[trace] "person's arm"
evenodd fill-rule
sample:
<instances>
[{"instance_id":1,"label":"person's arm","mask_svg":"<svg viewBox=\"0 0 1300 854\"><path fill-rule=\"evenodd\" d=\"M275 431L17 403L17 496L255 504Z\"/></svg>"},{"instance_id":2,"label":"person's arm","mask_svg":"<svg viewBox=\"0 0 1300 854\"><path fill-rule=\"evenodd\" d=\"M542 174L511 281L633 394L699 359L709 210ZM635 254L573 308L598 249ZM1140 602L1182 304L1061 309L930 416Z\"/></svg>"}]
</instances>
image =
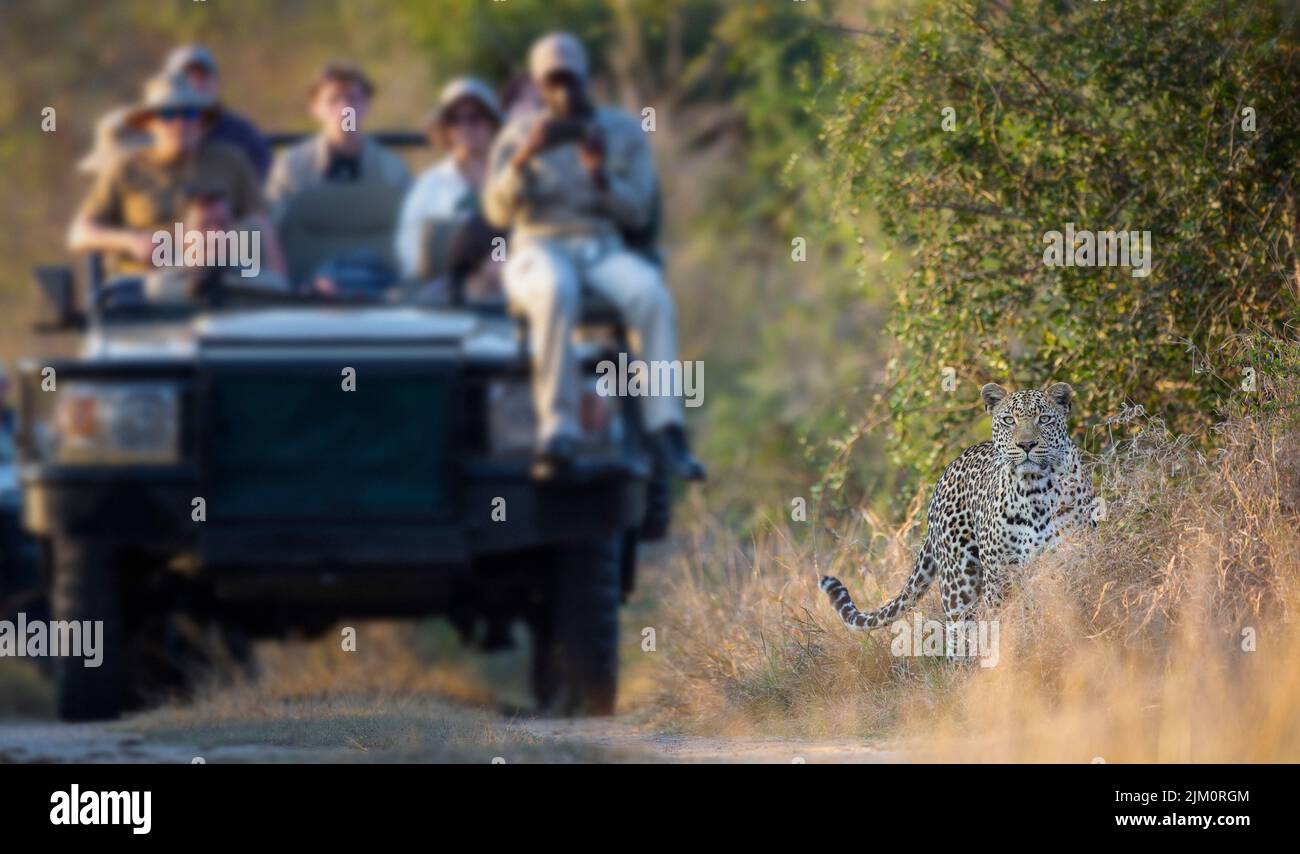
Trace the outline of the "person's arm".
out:
<instances>
[{"instance_id":1,"label":"person's arm","mask_svg":"<svg viewBox=\"0 0 1300 854\"><path fill-rule=\"evenodd\" d=\"M74 221L68 234L68 248L74 252L101 252L125 255L139 262L152 265L152 257L154 249L152 233L134 229L102 225L87 217L79 215Z\"/></svg>"},{"instance_id":2,"label":"person's arm","mask_svg":"<svg viewBox=\"0 0 1300 854\"><path fill-rule=\"evenodd\" d=\"M234 197L231 201L232 212L236 220L260 232L264 267L279 275L288 275L287 262L278 237L278 230L269 209L267 199L264 195L251 165L246 158L239 158L235 163Z\"/></svg>"},{"instance_id":3,"label":"person's arm","mask_svg":"<svg viewBox=\"0 0 1300 854\"><path fill-rule=\"evenodd\" d=\"M266 180L264 194L272 221L278 226L282 226L287 212L288 201L294 190L292 176L291 156L295 149L280 151L274 158L269 175Z\"/></svg>"},{"instance_id":4,"label":"person's arm","mask_svg":"<svg viewBox=\"0 0 1300 854\"><path fill-rule=\"evenodd\" d=\"M483 210L486 220L497 228L506 229L512 225L523 202L531 198L535 191L531 162L544 147L546 139L546 122L539 120L534 122L527 131L521 131L518 126L508 128L502 132L489 155L488 168L483 190Z\"/></svg>"},{"instance_id":5,"label":"person's arm","mask_svg":"<svg viewBox=\"0 0 1300 854\"><path fill-rule=\"evenodd\" d=\"M275 225L270 216L265 210L253 214L247 218L248 224L258 229L262 236L262 243L264 254L265 268L280 276L288 276L287 260L280 243Z\"/></svg>"},{"instance_id":6,"label":"person's arm","mask_svg":"<svg viewBox=\"0 0 1300 854\"><path fill-rule=\"evenodd\" d=\"M100 174L91 192L83 202L70 227L67 240L69 250L76 252L101 252L124 255L144 264L152 264L153 244L151 232L121 226L121 204L116 170L112 166Z\"/></svg>"},{"instance_id":7,"label":"person's arm","mask_svg":"<svg viewBox=\"0 0 1300 854\"><path fill-rule=\"evenodd\" d=\"M237 222L258 231L261 235L261 252L264 268L283 277L289 272L289 265L285 259L285 253L279 245L279 232L269 210L268 204L247 157L240 157L234 163L234 182L231 188L230 210Z\"/></svg>"},{"instance_id":8,"label":"person's arm","mask_svg":"<svg viewBox=\"0 0 1300 854\"><path fill-rule=\"evenodd\" d=\"M644 133L638 129L626 130L620 128L619 134L597 137L582 148L582 160L599 191L601 208L622 228L632 230L644 228L652 218L657 179L652 154ZM612 145L619 146L621 150L611 157L605 148Z\"/></svg>"},{"instance_id":9,"label":"person's arm","mask_svg":"<svg viewBox=\"0 0 1300 854\"><path fill-rule=\"evenodd\" d=\"M649 146L639 129L620 123L611 123L604 127L596 126L586 140L580 144L579 157L597 190L599 208L622 229L635 230L645 227L652 217L657 179Z\"/></svg>"},{"instance_id":10,"label":"person's arm","mask_svg":"<svg viewBox=\"0 0 1300 854\"><path fill-rule=\"evenodd\" d=\"M398 260L402 275L406 278L413 278L419 274L421 251L421 242L428 198L432 190L429 177L425 176L416 182L407 193L403 201L394 240L394 252Z\"/></svg>"}]
</instances>

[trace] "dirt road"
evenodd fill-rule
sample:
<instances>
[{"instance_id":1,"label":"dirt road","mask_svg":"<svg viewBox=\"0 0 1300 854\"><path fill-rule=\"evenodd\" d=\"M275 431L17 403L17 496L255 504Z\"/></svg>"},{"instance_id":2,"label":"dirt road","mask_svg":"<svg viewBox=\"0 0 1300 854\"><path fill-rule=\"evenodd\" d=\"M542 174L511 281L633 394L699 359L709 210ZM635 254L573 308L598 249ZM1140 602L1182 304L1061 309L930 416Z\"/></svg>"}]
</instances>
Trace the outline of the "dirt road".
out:
<instances>
[{"instance_id":1,"label":"dirt road","mask_svg":"<svg viewBox=\"0 0 1300 854\"><path fill-rule=\"evenodd\" d=\"M195 696L111 723L65 725L54 720L53 689L33 668L0 667L0 762L214 763L231 762L413 762L520 763L625 762L866 763L900 761L901 754L850 740L804 740L717 734L665 718L652 698L662 685L661 659L637 654L627 661L620 700L627 710L615 718L578 720L536 718L514 710L528 708L527 657L521 649L491 658L459 655L443 646L427 653L412 627L381 623L361 626L358 653L344 653L330 641L268 644L259 649L260 676L254 679L214 680Z\"/></svg>"},{"instance_id":2,"label":"dirt road","mask_svg":"<svg viewBox=\"0 0 1300 854\"><path fill-rule=\"evenodd\" d=\"M584 721L494 718L474 711L449 707L446 713L419 724L406 717L394 722L399 737L343 722L331 727L338 739L323 737L320 721L302 720L298 738L288 737L276 727L237 726L222 728L170 726L156 714L110 724L61 724L49 722L0 722L0 762L155 763L460 761L467 762L616 762L869 763L899 761L899 754L849 742L819 742L697 736L666 733L630 720L617 718Z\"/></svg>"}]
</instances>

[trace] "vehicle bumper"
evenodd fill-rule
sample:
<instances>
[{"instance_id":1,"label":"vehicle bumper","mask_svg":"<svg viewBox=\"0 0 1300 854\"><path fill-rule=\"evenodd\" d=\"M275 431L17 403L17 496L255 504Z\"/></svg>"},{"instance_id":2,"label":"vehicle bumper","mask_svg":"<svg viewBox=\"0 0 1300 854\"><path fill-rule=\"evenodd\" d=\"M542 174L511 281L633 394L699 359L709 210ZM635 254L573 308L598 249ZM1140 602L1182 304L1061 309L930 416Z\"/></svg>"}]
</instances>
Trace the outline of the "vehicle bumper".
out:
<instances>
[{"instance_id":1,"label":"vehicle bumper","mask_svg":"<svg viewBox=\"0 0 1300 854\"><path fill-rule=\"evenodd\" d=\"M640 477L610 477L593 481L536 483L523 470L498 470L463 479L461 490L463 505L459 518L448 520L368 519L363 522L304 520L195 521L192 517L197 480L193 471L177 470L127 478L115 473L37 468L24 472L24 527L37 537L86 540L162 555L193 554L201 572L255 568L259 571L388 566L428 567L469 563L479 557L593 538L637 527L645 511L645 481Z\"/></svg>"}]
</instances>

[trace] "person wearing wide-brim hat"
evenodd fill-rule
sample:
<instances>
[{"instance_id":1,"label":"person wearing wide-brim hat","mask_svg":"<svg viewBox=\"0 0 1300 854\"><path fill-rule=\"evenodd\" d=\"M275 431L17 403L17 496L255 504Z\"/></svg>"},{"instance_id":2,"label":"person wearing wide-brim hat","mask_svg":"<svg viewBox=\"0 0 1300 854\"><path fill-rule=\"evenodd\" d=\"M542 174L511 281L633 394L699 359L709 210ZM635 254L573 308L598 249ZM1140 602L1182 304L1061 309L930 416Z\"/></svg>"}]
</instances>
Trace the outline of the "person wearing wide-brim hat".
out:
<instances>
[{"instance_id":1,"label":"person wearing wide-brim hat","mask_svg":"<svg viewBox=\"0 0 1300 854\"><path fill-rule=\"evenodd\" d=\"M437 274L438 262L430 263L427 237L431 223L473 219L479 212L478 196L484 179L491 144L502 122L502 115L494 92L484 81L471 77L459 77L444 85L435 108L426 122L426 130L433 145L444 152L444 157L418 177L404 200L396 236L396 253L404 276L410 278Z\"/></svg>"},{"instance_id":2,"label":"person wearing wide-brim hat","mask_svg":"<svg viewBox=\"0 0 1300 854\"><path fill-rule=\"evenodd\" d=\"M209 139L226 143L241 150L250 159L259 180L266 180L272 160L272 151L265 137L253 122L232 110L223 102L217 115L208 128L207 135ZM193 90L220 99L222 82L217 61L211 51L199 44L184 44L174 49L168 56L161 73L183 76Z\"/></svg>"},{"instance_id":3,"label":"person wearing wide-brim hat","mask_svg":"<svg viewBox=\"0 0 1300 854\"><path fill-rule=\"evenodd\" d=\"M155 231L169 231L182 220L186 189L199 184L216 188L229 200L236 220L262 232L263 264L276 272L283 270L283 259L258 181L244 153L223 143L205 140L205 125L216 115L217 99L191 88L183 76L172 74L149 79L142 101L123 116L124 127L149 133L148 144L125 154L101 171L94 187L82 204L70 230L69 245L74 252L106 252L118 272L138 272L153 266Z\"/></svg>"},{"instance_id":4,"label":"person wearing wide-brim hat","mask_svg":"<svg viewBox=\"0 0 1300 854\"><path fill-rule=\"evenodd\" d=\"M127 126L139 130L151 130L154 120L161 115L168 119L178 117L197 122L206 123L214 119L219 109L218 98L193 88L184 76L179 74L161 74L146 81L143 100L127 112L124 121Z\"/></svg>"},{"instance_id":5,"label":"person wearing wide-brim hat","mask_svg":"<svg viewBox=\"0 0 1300 854\"><path fill-rule=\"evenodd\" d=\"M445 136L445 131L451 126L466 114L457 110L473 110L476 114L471 117L490 125L495 129L503 123L503 115L497 98L490 85L478 78L467 75L450 80L441 90L435 107L426 120L426 130L435 135L434 142L445 147L450 147L451 143Z\"/></svg>"}]
</instances>

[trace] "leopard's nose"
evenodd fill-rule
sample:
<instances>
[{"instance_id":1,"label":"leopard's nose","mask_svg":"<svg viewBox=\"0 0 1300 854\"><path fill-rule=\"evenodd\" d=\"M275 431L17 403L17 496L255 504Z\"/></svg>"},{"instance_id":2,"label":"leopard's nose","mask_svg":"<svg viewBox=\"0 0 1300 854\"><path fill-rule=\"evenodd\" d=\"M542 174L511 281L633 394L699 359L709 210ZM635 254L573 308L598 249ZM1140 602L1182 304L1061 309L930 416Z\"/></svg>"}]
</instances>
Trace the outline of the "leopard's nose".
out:
<instances>
[{"instance_id":1,"label":"leopard's nose","mask_svg":"<svg viewBox=\"0 0 1300 854\"><path fill-rule=\"evenodd\" d=\"M1027 454L1035 447L1037 446L1038 442L1034 440L1028 441L1020 441L1015 444L1019 447Z\"/></svg>"}]
</instances>

